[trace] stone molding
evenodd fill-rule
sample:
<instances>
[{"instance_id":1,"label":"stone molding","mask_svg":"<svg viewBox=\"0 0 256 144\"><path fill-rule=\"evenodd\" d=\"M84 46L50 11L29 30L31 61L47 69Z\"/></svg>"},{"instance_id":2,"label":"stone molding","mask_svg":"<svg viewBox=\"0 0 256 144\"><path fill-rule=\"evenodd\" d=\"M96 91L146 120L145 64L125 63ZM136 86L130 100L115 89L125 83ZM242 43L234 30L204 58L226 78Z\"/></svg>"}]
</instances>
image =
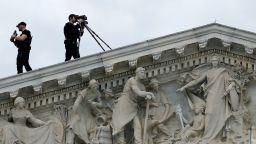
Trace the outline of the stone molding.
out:
<instances>
[{"instance_id":1,"label":"stone molding","mask_svg":"<svg viewBox=\"0 0 256 144\"><path fill-rule=\"evenodd\" d=\"M105 67L105 71L107 75L109 75L113 72L114 68L114 65L106 65L108 66L103 66Z\"/></svg>"},{"instance_id":2,"label":"stone molding","mask_svg":"<svg viewBox=\"0 0 256 144\"><path fill-rule=\"evenodd\" d=\"M153 62L159 62L161 58L162 52L160 52L152 54L153 60Z\"/></svg>"},{"instance_id":3,"label":"stone molding","mask_svg":"<svg viewBox=\"0 0 256 144\"><path fill-rule=\"evenodd\" d=\"M36 85L35 86L34 84L33 89L35 92L40 92L42 89L42 85L40 84Z\"/></svg>"},{"instance_id":4,"label":"stone molding","mask_svg":"<svg viewBox=\"0 0 256 144\"><path fill-rule=\"evenodd\" d=\"M58 84L61 85L65 85L66 83L67 77L66 76L64 77L58 78Z\"/></svg>"},{"instance_id":5,"label":"stone molding","mask_svg":"<svg viewBox=\"0 0 256 144\"><path fill-rule=\"evenodd\" d=\"M137 61L138 59L137 58L135 59L128 60L129 63L129 67L132 68L138 67L137 66Z\"/></svg>"},{"instance_id":6,"label":"stone molding","mask_svg":"<svg viewBox=\"0 0 256 144\"><path fill-rule=\"evenodd\" d=\"M186 71L197 65L207 62L210 54L214 53L220 55L223 59L223 63L231 65L240 64L248 70L256 70L256 59L249 55L253 54L256 43L250 41L254 38L256 42L256 34L240 30L237 35L228 35L233 29L232 28L216 24L206 25L195 30L193 28L193 32L197 32L198 36L197 41L192 41L196 38L191 38L191 30L163 37L150 40L146 42L147 46L144 46L144 42L133 45L124 47L103 53L102 53L100 58L97 54L72 61L51 66L23 74L10 77L4 79L0 79L0 93L9 92L12 99L17 96L19 92L19 88L21 88L32 85L34 91L34 95L26 98L28 108L35 108L57 102L64 101L76 96L80 89L85 87L84 81L72 86L66 86L66 79L70 74L81 73L82 79L90 79L90 71L96 68L103 67L102 59L108 61L105 63L117 63L125 60L129 62L129 67L133 68L137 67L137 62L140 57L149 54L153 57L153 63L145 66L147 78L154 77L161 75L172 74L178 71ZM128 78L134 74L133 69L119 73L113 73L114 69L114 64L105 66L104 65L106 73L105 77L97 78L100 84L101 91L107 88L114 88L123 85ZM239 43L243 43L247 42L245 49L246 54L245 55L234 53L228 49L224 50L218 49L206 49L208 39L214 37L218 37L218 34L221 39L224 47L230 47L231 42ZM57 90L42 93L42 82L57 79L58 83L61 87ZM199 47L204 49L193 54L187 55L184 54L184 50L186 45L198 41ZM180 57L170 57L163 59L161 58L163 50L171 50L173 47ZM12 105L10 100L9 102L3 101L0 105L0 113L3 115L8 113ZM179 42L174 41L174 37L180 38ZM242 38L242 36L247 36L246 38Z\"/></svg>"},{"instance_id":7,"label":"stone molding","mask_svg":"<svg viewBox=\"0 0 256 144\"><path fill-rule=\"evenodd\" d=\"M157 63L153 63L150 65L145 66L146 72L146 76L149 78L168 74L172 75L177 72L184 71L189 71L195 66L209 62L209 55L216 54L220 56L225 64L232 65L239 64L249 70L255 70L255 59L250 58L246 56L240 55L230 52L224 50L216 49L209 49L211 50L202 51L194 54L188 55L174 59L171 58ZM82 82L71 86L60 88L56 90L44 93L40 93L26 98L28 108L34 108L53 103L58 102L65 100L69 100L70 98L75 97L81 89L86 87L85 82ZM97 79L100 84L100 89L103 90L109 88L114 88L118 86L123 86L126 80L134 74L133 69L128 71L116 74L110 76L106 75L105 77ZM0 108L1 114L7 114L10 109L12 102L8 102L0 103ZM18 94L18 91L14 91L9 95L15 98ZM73 96L70 96L70 92L71 94ZM53 101L51 100L53 97ZM47 101L48 98L48 103Z\"/></svg>"},{"instance_id":8,"label":"stone molding","mask_svg":"<svg viewBox=\"0 0 256 144\"><path fill-rule=\"evenodd\" d=\"M199 48L203 49L204 48L207 46L207 41L202 41L200 42L199 43Z\"/></svg>"},{"instance_id":9,"label":"stone molding","mask_svg":"<svg viewBox=\"0 0 256 144\"><path fill-rule=\"evenodd\" d=\"M57 64L30 72L1 79L0 80L0 93L11 91L14 89L18 89L24 87L37 84L56 79L56 77L65 77L65 76L92 70L93 69L101 67L104 67L103 62L107 64L113 64L118 62L130 60L130 58L138 58L142 56L156 53L160 51L164 51L173 48L179 48L192 43L200 42L204 42L211 38L218 38L226 42L234 42L247 46L245 47L256 48L256 34L251 32L246 31L230 27L214 23L208 25L173 34L149 40L131 45L126 46L102 53L92 55L75 60L64 63Z\"/></svg>"}]
</instances>

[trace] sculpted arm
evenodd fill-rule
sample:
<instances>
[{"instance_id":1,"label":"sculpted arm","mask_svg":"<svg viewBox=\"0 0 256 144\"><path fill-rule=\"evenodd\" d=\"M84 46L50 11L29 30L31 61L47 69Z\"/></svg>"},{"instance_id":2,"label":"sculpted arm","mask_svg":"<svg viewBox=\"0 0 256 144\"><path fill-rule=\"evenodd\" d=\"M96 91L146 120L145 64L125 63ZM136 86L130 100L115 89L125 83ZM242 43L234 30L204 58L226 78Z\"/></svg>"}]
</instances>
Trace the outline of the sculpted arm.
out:
<instances>
[{"instance_id":1,"label":"sculpted arm","mask_svg":"<svg viewBox=\"0 0 256 144\"><path fill-rule=\"evenodd\" d=\"M29 112L28 113L27 118L28 122L30 122L31 123L33 127L39 127L46 124L46 123L41 120L36 118Z\"/></svg>"},{"instance_id":2,"label":"sculpted arm","mask_svg":"<svg viewBox=\"0 0 256 144\"><path fill-rule=\"evenodd\" d=\"M88 100L88 103L92 105L93 106L97 106L95 107L102 108L103 107L103 103L100 97L99 99L98 97L97 102L95 102L92 100Z\"/></svg>"},{"instance_id":3,"label":"sculpted arm","mask_svg":"<svg viewBox=\"0 0 256 144\"><path fill-rule=\"evenodd\" d=\"M144 91L142 90L138 87L136 82L134 81L136 80L133 80L129 82L129 84L131 88L132 91L137 95L141 97L145 97L145 98L149 95L152 97L154 97L153 93Z\"/></svg>"},{"instance_id":4,"label":"sculpted arm","mask_svg":"<svg viewBox=\"0 0 256 144\"><path fill-rule=\"evenodd\" d=\"M79 93L77 98L73 106L73 111L76 112L77 112L78 107L82 101L83 98L86 92L86 90L84 90Z\"/></svg>"},{"instance_id":5,"label":"sculpted arm","mask_svg":"<svg viewBox=\"0 0 256 144\"><path fill-rule=\"evenodd\" d=\"M195 86L200 83L204 82L206 79L206 74L203 74L203 75L199 77L199 78L192 81L187 84L181 88L176 91L184 91L184 89L189 88Z\"/></svg>"},{"instance_id":6,"label":"sculpted arm","mask_svg":"<svg viewBox=\"0 0 256 144\"><path fill-rule=\"evenodd\" d=\"M145 99L148 95L152 97L150 98L154 98L154 97L153 93L140 90L137 86L136 84L132 84L132 88L133 92L137 94L137 95L141 97L145 97Z\"/></svg>"}]
</instances>

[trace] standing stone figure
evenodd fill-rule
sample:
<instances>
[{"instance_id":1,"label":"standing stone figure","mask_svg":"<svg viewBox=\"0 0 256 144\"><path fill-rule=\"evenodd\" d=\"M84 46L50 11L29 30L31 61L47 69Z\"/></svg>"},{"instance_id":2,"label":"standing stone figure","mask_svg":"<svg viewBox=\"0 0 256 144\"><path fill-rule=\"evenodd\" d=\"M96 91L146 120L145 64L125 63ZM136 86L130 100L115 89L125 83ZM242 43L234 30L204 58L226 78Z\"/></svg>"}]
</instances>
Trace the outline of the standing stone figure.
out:
<instances>
[{"instance_id":1,"label":"standing stone figure","mask_svg":"<svg viewBox=\"0 0 256 144\"><path fill-rule=\"evenodd\" d=\"M172 115L174 111L173 110L170 102L166 95L160 87L159 82L157 79L153 78L154 79L151 79L149 86L155 97L154 101L151 104L150 112L149 117L151 118L149 124L151 128L148 128L149 132L148 137L149 135L149 143L152 144L153 144L153 138L158 138L160 134L161 135L169 136L170 134L170 130L164 125L166 121L170 120L169 119Z\"/></svg>"},{"instance_id":2,"label":"standing stone figure","mask_svg":"<svg viewBox=\"0 0 256 144\"><path fill-rule=\"evenodd\" d=\"M188 88L193 87L199 84L205 83L206 85L205 89L204 90L206 97L205 123L205 128L203 136L203 142L207 143L214 139L220 132L224 127L228 118L229 118L231 114L231 110L236 111L238 110L239 103L239 99L238 95L234 86L235 86L234 82L226 69L224 68L219 67L219 59L217 56L213 56L211 60L212 64L213 67L204 74L202 74L199 78L194 80L177 90L181 92Z\"/></svg>"},{"instance_id":3,"label":"standing stone figure","mask_svg":"<svg viewBox=\"0 0 256 144\"><path fill-rule=\"evenodd\" d=\"M25 108L25 100L21 97L17 97L14 102L14 107L10 112L8 120L10 123L5 125L3 129L3 144L59 144L61 143L61 139L57 139L54 127L53 122L44 122L34 117L31 112L26 109ZM28 127L27 124L29 124L33 127L31 128Z\"/></svg>"},{"instance_id":4,"label":"standing stone figure","mask_svg":"<svg viewBox=\"0 0 256 144\"><path fill-rule=\"evenodd\" d=\"M67 140L67 144L74 144L74 139L76 135L80 140L81 140L86 143L91 143L91 141L94 137L96 132L96 126L97 128L96 121L96 116L94 115L95 105L97 100L100 95L100 93L98 90L98 82L94 79L89 82L89 86L85 89L80 92L73 106L73 112L71 116L71 118L68 124Z\"/></svg>"},{"instance_id":5,"label":"standing stone figure","mask_svg":"<svg viewBox=\"0 0 256 144\"><path fill-rule=\"evenodd\" d=\"M141 67L140 67L136 69L136 75L135 77L131 77L126 83L124 87L122 96L117 100L117 103L113 111L112 121L113 123L113 136L120 136L121 133L123 137L124 129L124 127L130 122L132 122L134 131L134 135L135 143L138 144L142 144L142 129L141 120L139 117L138 111L139 107L140 107L139 102L144 101L142 102L146 103L145 99L154 99L154 94L150 92L146 92L145 86L142 84L141 80L145 78L145 69ZM115 144L125 143L124 138L123 141L119 141Z\"/></svg>"}]
</instances>

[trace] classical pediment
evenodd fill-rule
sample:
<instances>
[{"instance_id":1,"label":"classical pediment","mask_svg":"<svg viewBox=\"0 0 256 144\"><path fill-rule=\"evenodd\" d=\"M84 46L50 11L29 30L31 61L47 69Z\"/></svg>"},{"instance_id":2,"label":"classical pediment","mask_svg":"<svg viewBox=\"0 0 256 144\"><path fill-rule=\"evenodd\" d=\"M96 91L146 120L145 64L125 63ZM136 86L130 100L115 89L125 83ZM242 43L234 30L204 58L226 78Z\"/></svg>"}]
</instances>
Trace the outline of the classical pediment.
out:
<instances>
[{"instance_id":1,"label":"classical pediment","mask_svg":"<svg viewBox=\"0 0 256 144\"><path fill-rule=\"evenodd\" d=\"M197 65L199 59L194 58L204 55L203 53L214 53L216 52L230 57L230 63L234 63L235 59L238 62L242 61L243 65L250 67L248 68L254 67L256 51L256 34L254 33L215 23L203 26L165 36L122 47L109 51L88 56L72 61L53 65L22 74L0 79L0 93L10 92L11 96L16 94L21 88L32 86L35 92L42 89L43 83L50 81L54 81L61 85L70 81L73 79L81 79L81 81L87 78L103 79L109 77L115 76L119 74L127 72L131 69L138 66L148 66L170 60L176 63L177 60L182 61L192 59L194 59ZM205 59L201 59L202 63ZM178 63L178 67L180 70L180 66ZM226 59L228 62L229 58Z\"/></svg>"},{"instance_id":2,"label":"classical pediment","mask_svg":"<svg viewBox=\"0 0 256 144\"><path fill-rule=\"evenodd\" d=\"M135 69L139 67L144 67L146 74L146 84L152 78L157 78L165 90L169 92L172 100L176 104L181 104L188 105L185 99L181 99L176 92L181 75L199 70L204 71L209 63L213 55L218 55L223 66L227 69L233 70L237 67L242 67L244 73L247 73L246 78L254 79L256 68L256 33L242 30L215 23L180 32L118 48L108 51L84 57L67 62L53 65L29 72L1 79L0 80L0 109L1 115L5 116L10 110L13 105L13 98L20 96L25 98L27 102L26 107L35 113L42 112L41 118L47 118L49 113L53 111L53 105L60 104L70 108L73 104L75 99L80 91L88 86L89 80L96 79L99 83L100 91L107 89L112 89L118 96L122 91L124 85L129 78L135 75ZM188 106L185 115L190 116Z\"/></svg>"}]
</instances>

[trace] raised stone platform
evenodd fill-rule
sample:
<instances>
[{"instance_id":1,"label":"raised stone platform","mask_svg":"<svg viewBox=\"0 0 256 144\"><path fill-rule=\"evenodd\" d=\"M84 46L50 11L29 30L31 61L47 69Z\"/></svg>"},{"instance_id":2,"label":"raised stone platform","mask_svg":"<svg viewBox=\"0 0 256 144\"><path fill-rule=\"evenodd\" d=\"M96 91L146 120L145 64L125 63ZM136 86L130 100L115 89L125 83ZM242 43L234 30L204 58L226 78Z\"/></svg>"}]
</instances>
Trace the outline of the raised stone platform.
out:
<instances>
[{"instance_id":1,"label":"raised stone platform","mask_svg":"<svg viewBox=\"0 0 256 144\"><path fill-rule=\"evenodd\" d=\"M242 85L242 89L239 89L239 102L250 114L250 122L242 121L244 127L251 127L255 125L256 113L255 109L256 103L256 99L254 95L256 83L255 84L256 58L256 33L249 32L215 23L208 25L141 42L101 53L99 53L68 62L57 64L22 74L0 79L0 111L3 118L5 118L13 106L13 102L14 98L20 96L25 98L26 102L26 108L30 110L35 116L43 120L48 120L51 115L55 114L63 122L63 125L67 124L74 102L81 91L88 87L89 80L96 79L99 83L99 90L102 92L107 89L111 89L116 97L120 97L124 85L129 78L135 75L135 68L144 66L146 78L145 84L147 87L150 79L157 77L163 90L174 107L180 104L183 109L182 115L190 120L194 115L185 96L176 92L177 89L182 86L179 81L183 78L184 74L199 72L201 76L209 67L212 55L216 55L220 58L221 66L233 73L239 75L234 78L239 80ZM182 128L179 121L179 117L173 117L172 122L168 122L169 131L174 135L170 138L169 143L180 142L181 136L175 135L175 131L181 130ZM236 141L250 141L248 137L253 131L248 128L246 136Z\"/></svg>"}]
</instances>

